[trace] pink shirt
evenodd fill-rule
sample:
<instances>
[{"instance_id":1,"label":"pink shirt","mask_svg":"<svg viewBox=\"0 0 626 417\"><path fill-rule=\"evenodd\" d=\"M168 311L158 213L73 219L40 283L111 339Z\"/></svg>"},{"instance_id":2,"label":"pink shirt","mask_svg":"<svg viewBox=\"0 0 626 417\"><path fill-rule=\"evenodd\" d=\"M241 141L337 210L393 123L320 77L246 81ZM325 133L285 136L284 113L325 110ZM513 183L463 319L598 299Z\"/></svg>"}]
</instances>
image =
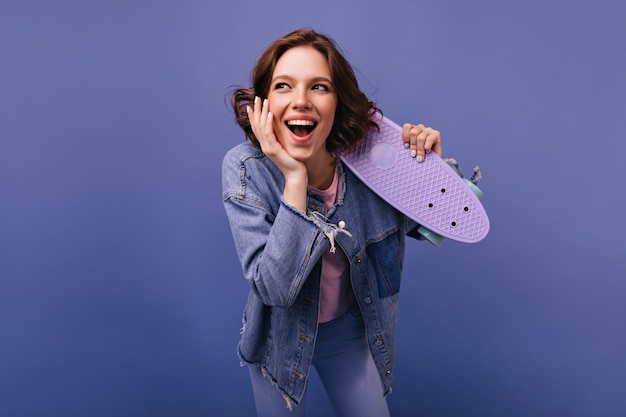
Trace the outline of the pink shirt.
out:
<instances>
[{"instance_id":1,"label":"pink shirt","mask_svg":"<svg viewBox=\"0 0 626 417\"><path fill-rule=\"evenodd\" d=\"M327 322L343 314L348 308L353 299L352 291L349 272L349 263L345 253L341 250L336 250L334 253L330 252L330 243L325 250L322 260L321 287L319 313L318 321L321 323ZM323 199L328 209L332 207L336 201L337 197L341 195L343 183L340 177L340 170L337 168L331 185L325 190L319 190L309 186L309 190Z\"/></svg>"}]
</instances>

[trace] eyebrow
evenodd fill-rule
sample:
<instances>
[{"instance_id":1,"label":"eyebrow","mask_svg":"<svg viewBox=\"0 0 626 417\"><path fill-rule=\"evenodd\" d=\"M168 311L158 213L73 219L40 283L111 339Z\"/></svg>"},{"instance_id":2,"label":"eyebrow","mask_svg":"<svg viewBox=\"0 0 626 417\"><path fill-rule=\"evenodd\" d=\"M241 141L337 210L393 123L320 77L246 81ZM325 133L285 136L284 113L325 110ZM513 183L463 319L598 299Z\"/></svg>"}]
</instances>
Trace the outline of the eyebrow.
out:
<instances>
[{"instance_id":1,"label":"eyebrow","mask_svg":"<svg viewBox=\"0 0 626 417\"><path fill-rule=\"evenodd\" d=\"M315 77L307 81L311 83L318 82L322 81L327 82L332 85L333 85L332 81L329 79L325 77ZM295 80L295 78L291 76L287 75L278 75L274 77L273 77L271 81L274 82L277 80L283 79L291 81Z\"/></svg>"}]
</instances>

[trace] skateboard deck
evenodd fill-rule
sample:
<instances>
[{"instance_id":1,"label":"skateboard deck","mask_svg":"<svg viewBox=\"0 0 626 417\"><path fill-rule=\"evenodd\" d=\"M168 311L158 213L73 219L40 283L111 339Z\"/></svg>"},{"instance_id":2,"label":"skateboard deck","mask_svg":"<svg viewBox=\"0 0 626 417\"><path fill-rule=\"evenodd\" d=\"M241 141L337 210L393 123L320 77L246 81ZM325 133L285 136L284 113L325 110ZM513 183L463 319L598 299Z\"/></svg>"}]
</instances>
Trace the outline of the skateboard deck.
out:
<instances>
[{"instance_id":1,"label":"skateboard deck","mask_svg":"<svg viewBox=\"0 0 626 417\"><path fill-rule=\"evenodd\" d=\"M376 121L381 129L371 128L366 132L364 139L349 151L338 154L344 164L374 192L398 210L421 225L419 232L438 247L440 241L430 239L427 234L431 231L440 236L465 243L476 243L485 238L490 228L489 220L485 210L470 183L459 176L444 160L434 153L428 153L422 162L417 162L404 147L401 127L385 117L378 115Z\"/></svg>"}]
</instances>

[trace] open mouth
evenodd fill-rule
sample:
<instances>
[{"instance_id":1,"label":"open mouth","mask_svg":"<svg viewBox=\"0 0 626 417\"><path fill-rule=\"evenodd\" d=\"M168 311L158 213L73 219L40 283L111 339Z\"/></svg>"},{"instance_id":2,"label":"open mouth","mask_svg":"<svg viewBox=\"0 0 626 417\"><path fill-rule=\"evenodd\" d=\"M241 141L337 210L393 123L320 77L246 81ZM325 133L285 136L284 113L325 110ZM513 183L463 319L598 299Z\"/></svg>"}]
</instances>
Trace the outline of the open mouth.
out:
<instances>
[{"instance_id":1,"label":"open mouth","mask_svg":"<svg viewBox=\"0 0 626 417\"><path fill-rule=\"evenodd\" d=\"M304 137L310 134L314 130L317 125L317 123L313 121L309 120L290 120L286 122L287 126L293 134L299 137Z\"/></svg>"}]
</instances>

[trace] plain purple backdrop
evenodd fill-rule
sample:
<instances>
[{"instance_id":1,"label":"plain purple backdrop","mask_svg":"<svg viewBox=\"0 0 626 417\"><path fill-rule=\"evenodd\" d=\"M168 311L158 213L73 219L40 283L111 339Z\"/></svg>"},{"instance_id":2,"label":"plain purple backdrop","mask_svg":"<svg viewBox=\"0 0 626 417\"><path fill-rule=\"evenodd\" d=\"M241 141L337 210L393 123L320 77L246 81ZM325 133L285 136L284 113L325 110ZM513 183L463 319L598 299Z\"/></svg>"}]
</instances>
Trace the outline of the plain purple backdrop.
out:
<instances>
[{"instance_id":1,"label":"plain purple backdrop","mask_svg":"<svg viewBox=\"0 0 626 417\"><path fill-rule=\"evenodd\" d=\"M626 117L626 7L622 1L481 1L448 0L367 2L357 1L106 1L2 1L0 11L0 416L240 416L254 413L246 369L240 368L235 351L246 290L221 202L220 163L225 151L244 139L223 99L230 84L246 84L255 59L273 39L304 25L332 35L357 70L362 88L395 122L422 122L443 131L445 155L457 157L466 173L479 163L483 171L484 204L492 219L488 239L474 246L447 241L438 249L420 241L408 244L400 306L396 371L389 403L394 416L626 416L626 278L623 163ZM309 387L311 415L333 416L319 382L314 377Z\"/></svg>"}]
</instances>

